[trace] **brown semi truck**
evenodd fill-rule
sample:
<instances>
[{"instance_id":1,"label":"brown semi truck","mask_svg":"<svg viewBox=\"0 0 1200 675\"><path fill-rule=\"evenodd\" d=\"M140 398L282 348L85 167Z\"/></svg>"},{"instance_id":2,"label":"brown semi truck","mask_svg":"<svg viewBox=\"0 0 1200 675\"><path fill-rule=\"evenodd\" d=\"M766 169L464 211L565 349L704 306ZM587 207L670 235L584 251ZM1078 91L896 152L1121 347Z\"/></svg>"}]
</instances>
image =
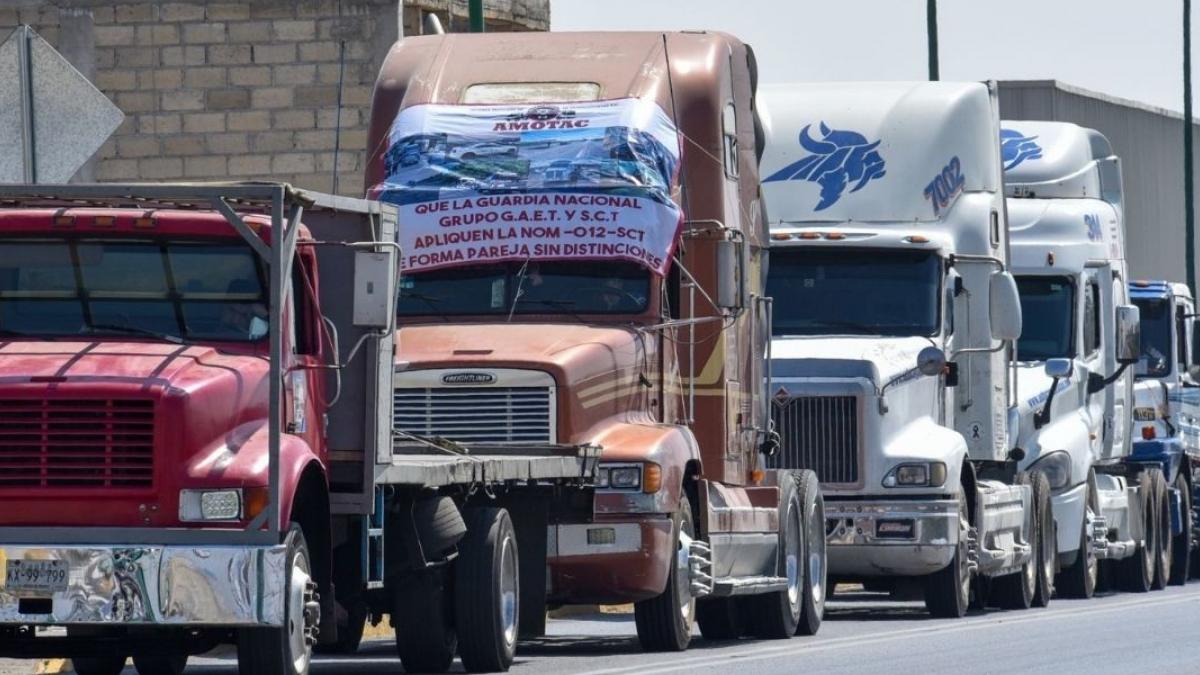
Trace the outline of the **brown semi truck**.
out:
<instances>
[{"instance_id":1,"label":"brown semi truck","mask_svg":"<svg viewBox=\"0 0 1200 675\"><path fill-rule=\"evenodd\" d=\"M646 649L686 649L694 620L707 638L813 634L822 619L826 572L823 503L814 473L766 470L762 455L774 451L766 390L771 301L764 295L767 225L759 187L758 160L763 141L755 108L756 65L751 49L729 34L621 33L438 35L405 39L393 48L382 69L374 95L367 175L372 197L398 205L403 256L395 378L395 423L400 445L435 447L456 453L524 451L551 444L600 446L598 487L579 490L580 510L509 510L521 547L519 630L525 636L543 632L546 605L635 602L638 636ZM452 645L451 634L466 621L448 605L454 580L435 574L395 600L401 654Z\"/></svg>"}]
</instances>

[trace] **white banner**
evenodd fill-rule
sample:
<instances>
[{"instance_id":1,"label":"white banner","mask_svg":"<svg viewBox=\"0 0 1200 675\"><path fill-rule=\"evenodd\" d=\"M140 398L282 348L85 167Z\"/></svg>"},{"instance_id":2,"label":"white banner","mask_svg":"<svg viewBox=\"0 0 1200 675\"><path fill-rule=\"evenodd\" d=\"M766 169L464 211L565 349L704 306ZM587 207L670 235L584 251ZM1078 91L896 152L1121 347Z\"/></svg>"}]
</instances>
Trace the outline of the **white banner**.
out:
<instances>
[{"instance_id":1,"label":"white banner","mask_svg":"<svg viewBox=\"0 0 1200 675\"><path fill-rule=\"evenodd\" d=\"M393 124L386 159L386 181L372 189L373 195L400 206L400 243L404 250L403 267L410 272L513 260L621 259L639 263L660 274L666 273L682 221L681 211L672 199L679 167L679 137L669 118L656 104L636 99L531 106L421 105L403 109Z\"/></svg>"}]
</instances>

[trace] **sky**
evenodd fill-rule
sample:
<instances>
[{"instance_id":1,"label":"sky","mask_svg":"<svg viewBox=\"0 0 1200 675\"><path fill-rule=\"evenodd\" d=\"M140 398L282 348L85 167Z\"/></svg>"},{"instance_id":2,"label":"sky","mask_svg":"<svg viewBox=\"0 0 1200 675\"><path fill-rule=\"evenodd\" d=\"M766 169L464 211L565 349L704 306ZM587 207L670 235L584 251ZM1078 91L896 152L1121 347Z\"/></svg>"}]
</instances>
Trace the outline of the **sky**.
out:
<instances>
[{"instance_id":1,"label":"sky","mask_svg":"<svg viewBox=\"0 0 1200 675\"><path fill-rule=\"evenodd\" d=\"M940 0L938 6L940 74L942 80L1056 79L1069 84L1174 111L1182 111L1182 0ZM914 80L928 77L924 0L586 0L551 0L551 30L667 30L704 29L729 31L753 46L759 62L761 82L848 80ZM1200 85L1200 63L1196 63L1200 4L1193 9L1193 89Z\"/></svg>"}]
</instances>

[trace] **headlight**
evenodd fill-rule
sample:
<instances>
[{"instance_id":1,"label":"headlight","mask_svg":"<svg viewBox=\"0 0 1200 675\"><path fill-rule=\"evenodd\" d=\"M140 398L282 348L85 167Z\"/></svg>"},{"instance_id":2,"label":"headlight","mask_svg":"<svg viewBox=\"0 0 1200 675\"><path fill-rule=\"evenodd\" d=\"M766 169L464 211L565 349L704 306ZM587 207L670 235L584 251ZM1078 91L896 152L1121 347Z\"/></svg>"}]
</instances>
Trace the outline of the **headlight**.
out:
<instances>
[{"instance_id":1,"label":"headlight","mask_svg":"<svg viewBox=\"0 0 1200 675\"><path fill-rule=\"evenodd\" d=\"M600 489L623 490L639 490L649 493L657 492L661 487L661 468L658 464L648 463L614 464L602 464L597 468L596 487Z\"/></svg>"},{"instance_id":2,"label":"headlight","mask_svg":"<svg viewBox=\"0 0 1200 675\"><path fill-rule=\"evenodd\" d=\"M182 522L226 521L235 521L240 519L242 514L242 493L240 489L223 489L219 490L181 490L180 494L179 517Z\"/></svg>"},{"instance_id":3,"label":"headlight","mask_svg":"<svg viewBox=\"0 0 1200 675\"><path fill-rule=\"evenodd\" d=\"M1029 467L1029 471L1040 471L1046 476L1051 488L1055 490L1064 488L1071 484L1072 472L1072 461L1070 455L1064 451L1055 451L1038 459Z\"/></svg>"},{"instance_id":4,"label":"headlight","mask_svg":"<svg viewBox=\"0 0 1200 675\"><path fill-rule=\"evenodd\" d=\"M906 463L898 465L889 471L885 476L882 482L883 487L939 487L945 483L947 470L945 464L941 462L922 462L918 463Z\"/></svg>"}]
</instances>

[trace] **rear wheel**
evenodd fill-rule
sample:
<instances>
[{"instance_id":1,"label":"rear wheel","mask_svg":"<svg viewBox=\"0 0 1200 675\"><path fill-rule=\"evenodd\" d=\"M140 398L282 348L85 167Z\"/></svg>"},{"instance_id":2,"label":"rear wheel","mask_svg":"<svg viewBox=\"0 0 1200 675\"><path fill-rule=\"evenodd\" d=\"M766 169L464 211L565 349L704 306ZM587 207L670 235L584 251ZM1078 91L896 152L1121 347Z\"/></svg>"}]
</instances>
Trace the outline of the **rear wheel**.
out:
<instances>
[{"instance_id":1,"label":"rear wheel","mask_svg":"<svg viewBox=\"0 0 1200 675\"><path fill-rule=\"evenodd\" d=\"M337 641L333 643L324 645L317 644L314 649L318 654L351 654L357 651L361 643L369 610L365 601L359 599L351 605L345 616L338 618L337 633Z\"/></svg>"},{"instance_id":2,"label":"rear wheel","mask_svg":"<svg viewBox=\"0 0 1200 675\"><path fill-rule=\"evenodd\" d=\"M1097 590L1100 566L1093 543L1089 516L1099 515L1098 496L1094 475L1090 473L1087 488L1085 512L1080 527L1080 541L1078 553L1074 562L1057 576L1057 589L1064 598L1090 599Z\"/></svg>"},{"instance_id":3,"label":"rear wheel","mask_svg":"<svg viewBox=\"0 0 1200 675\"><path fill-rule=\"evenodd\" d=\"M179 675L184 672L189 657L185 654L174 654L172 655L150 655L133 657L133 663L139 675Z\"/></svg>"},{"instance_id":4,"label":"rear wheel","mask_svg":"<svg viewBox=\"0 0 1200 675\"><path fill-rule=\"evenodd\" d=\"M771 639L787 639L795 633L800 619L804 580L803 563L805 556L803 533L803 516L801 504L797 494L796 477L789 474L780 474L779 535L780 543L776 575L787 579L787 585L784 590L756 596L750 599L753 608L751 614L753 632L757 637Z\"/></svg>"},{"instance_id":5,"label":"rear wheel","mask_svg":"<svg viewBox=\"0 0 1200 675\"><path fill-rule=\"evenodd\" d=\"M1152 475L1157 517L1156 552L1153 589L1162 590L1166 588L1170 580L1172 562L1174 537L1172 531L1172 523L1169 491L1164 475L1161 470L1156 468L1148 470Z\"/></svg>"},{"instance_id":6,"label":"rear wheel","mask_svg":"<svg viewBox=\"0 0 1200 675\"><path fill-rule=\"evenodd\" d=\"M319 599L316 593L316 585L312 578L309 550L301 527L293 522L285 540L287 565L285 582L284 623L282 627L242 629L238 631L237 642L238 670L243 675L306 675L309 671L316 629L320 621Z\"/></svg>"},{"instance_id":7,"label":"rear wheel","mask_svg":"<svg viewBox=\"0 0 1200 675\"><path fill-rule=\"evenodd\" d=\"M1124 590L1142 593L1149 591L1153 581L1157 547L1156 539L1158 518L1154 496L1154 484L1151 474L1152 470L1142 471L1138 478L1139 486L1138 494L1143 520L1144 541L1138 543L1133 556L1117 561L1116 572L1117 582Z\"/></svg>"},{"instance_id":8,"label":"rear wheel","mask_svg":"<svg viewBox=\"0 0 1200 675\"><path fill-rule=\"evenodd\" d=\"M1191 490L1184 473L1187 467L1186 459L1184 465L1180 470L1175 482L1175 489L1181 496L1180 512L1182 524L1182 532L1174 537L1170 579L1172 585L1185 585L1189 575L1189 563L1192 552L1192 513Z\"/></svg>"},{"instance_id":9,"label":"rear wheel","mask_svg":"<svg viewBox=\"0 0 1200 675\"><path fill-rule=\"evenodd\" d=\"M448 670L453 661L457 646L457 636L453 623L453 598L446 568L439 568L411 575L396 581L393 590L392 616L397 654L406 672L418 672L439 673Z\"/></svg>"},{"instance_id":10,"label":"rear wheel","mask_svg":"<svg viewBox=\"0 0 1200 675\"><path fill-rule=\"evenodd\" d=\"M460 546L460 556L455 565L455 613L459 644L459 655L467 672L488 672L507 671L514 660L518 631L519 603L519 563L517 541L512 521L506 509L485 507L469 509L466 513L467 533Z\"/></svg>"},{"instance_id":11,"label":"rear wheel","mask_svg":"<svg viewBox=\"0 0 1200 675\"><path fill-rule=\"evenodd\" d=\"M1031 487L1031 494L1030 508L1026 514L1025 523L1025 530L1032 557L1016 573L994 578L992 596L999 606L1008 609L1028 609L1032 604L1034 595L1037 590L1041 543L1040 528L1040 507L1038 490L1033 486L1038 475L1023 472L1017 476L1017 484Z\"/></svg>"},{"instance_id":12,"label":"rear wheel","mask_svg":"<svg viewBox=\"0 0 1200 675\"><path fill-rule=\"evenodd\" d=\"M729 597L699 599L696 604L696 620L702 636L707 640L720 641L737 639L746 633L746 621L743 615L743 598Z\"/></svg>"},{"instance_id":13,"label":"rear wheel","mask_svg":"<svg viewBox=\"0 0 1200 675\"><path fill-rule=\"evenodd\" d=\"M666 588L659 596L635 603L635 622L639 640L644 649L652 651L682 651L688 647L696 604L690 590L689 565L690 543L694 535L693 517L687 497L683 495L674 518L676 535L675 555L671 559Z\"/></svg>"},{"instance_id":14,"label":"rear wheel","mask_svg":"<svg viewBox=\"0 0 1200 675\"><path fill-rule=\"evenodd\" d=\"M959 506L959 539L952 559L946 567L925 577L925 604L931 615L940 618L960 618L965 615L969 603L971 579L968 563L968 539L967 532L968 514L966 500L961 494L958 498Z\"/></svg>"},{"instance_id":15,"label":"rear wheel","mask_svg":"<svg viewBox=\"0 0 1200 675\"><path fill-rule=\"evenodd\" d=\"M124 669L127 657L121 656L89 656L72 658L73 671L79 675L119 675Z\"/></svg>"},{"instance_id":16,"label":"rear wheel","mask_svg":"<svg viewBox=\"0 0 1200 675\"><path fill-rule=\"evenodd\" d=\"M803 584L801 598L801 615L795 635L816 635L823 620L828 585L824 503L816 473L806 470L801 472L798 482L799 490L798 497L803 509L803 520L804 552L802 569L803 575Z\"/></svg>"}]
</instances>

